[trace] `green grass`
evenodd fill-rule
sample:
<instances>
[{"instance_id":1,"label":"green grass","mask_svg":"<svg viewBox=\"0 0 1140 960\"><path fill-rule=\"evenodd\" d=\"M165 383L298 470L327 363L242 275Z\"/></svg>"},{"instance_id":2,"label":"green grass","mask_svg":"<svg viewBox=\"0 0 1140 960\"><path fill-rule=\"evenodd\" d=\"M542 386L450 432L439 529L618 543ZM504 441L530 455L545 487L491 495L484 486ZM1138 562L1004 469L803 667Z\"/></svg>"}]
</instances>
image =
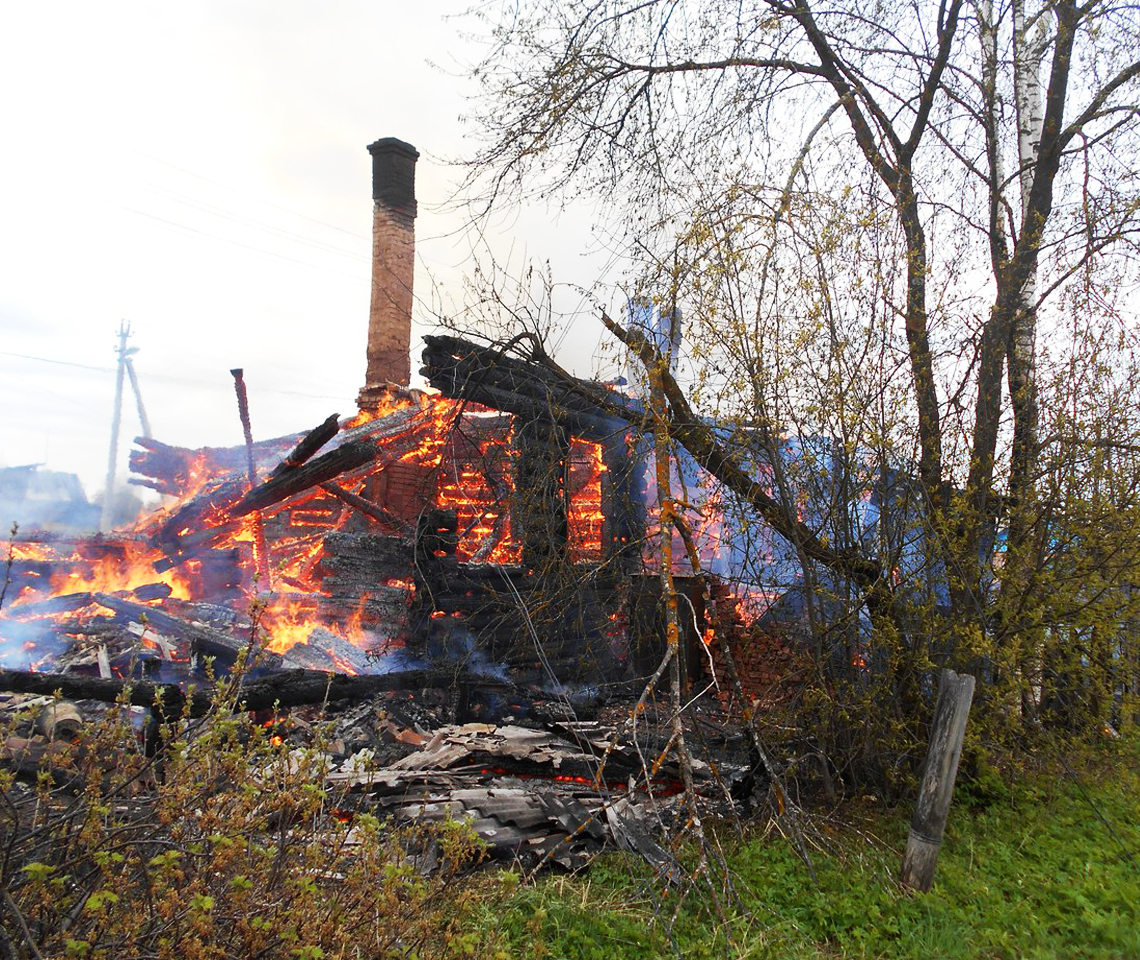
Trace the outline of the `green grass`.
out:
<instances>
[{"instance_id":1,"label":"green grass","mask_svg":"<svg viewBox=\"0 0 1140 960\"><path fill-rule=\"evenodd\" d=\"M603 858L578 877L552 877L517 892L487 920L488 956L531 958L657 958L677 951L682 957L815 958L1092 958L1140 960L1140 752L1135 744L1105 752L1077 774L1084 791L1058 772L1020 776L1009 790L988 788L984 805L979 790L961 789L952 810L933 891L925 896L903 891L895 881L910 811L844 813L849 825L834 832L816 822L826 850L815 853L818 883L814 886L800 862L779 837L723 838L739 900L726 925L702 899L690 896L681 904L653 889L642 866L622 856ZM1119 841L1108 832L1089 799L1119 834Z\"/></svg>"}]
</instances>

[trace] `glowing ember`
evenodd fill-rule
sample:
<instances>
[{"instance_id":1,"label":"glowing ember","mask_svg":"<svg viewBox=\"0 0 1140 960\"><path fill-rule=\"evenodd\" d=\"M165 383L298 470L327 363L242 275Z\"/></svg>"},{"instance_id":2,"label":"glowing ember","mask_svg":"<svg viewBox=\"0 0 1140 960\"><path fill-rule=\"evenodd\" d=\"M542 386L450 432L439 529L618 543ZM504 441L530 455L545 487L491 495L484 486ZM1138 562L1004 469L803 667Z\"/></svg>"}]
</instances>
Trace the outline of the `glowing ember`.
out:
<instances>
[{"instance_id":1,"label":"glowing ember","mask_svg":"<svg viewBox=\"0 0 1140 960\"><path fill-rule=\"evenodd\" d=\"M602 509L602 476L606 469L603 459L601 445L576 438L571 442L570 489L570 499L568 515L570 559L575 562L601 562L603 555L602 546L604 517Z\"/></svg>"},{"instance_id":2,"label":"glowing ember","mask_svg":"<svg viewBox=\"0 0 1140 960\"><path fill-rule=\"evenodd\" d=\"M10 555L15 561L43 561L51 559L51 551L44 544L24 543L16 543L0 542L0 548L2 548L5 555Z\"/></svg>"}]
</instances>

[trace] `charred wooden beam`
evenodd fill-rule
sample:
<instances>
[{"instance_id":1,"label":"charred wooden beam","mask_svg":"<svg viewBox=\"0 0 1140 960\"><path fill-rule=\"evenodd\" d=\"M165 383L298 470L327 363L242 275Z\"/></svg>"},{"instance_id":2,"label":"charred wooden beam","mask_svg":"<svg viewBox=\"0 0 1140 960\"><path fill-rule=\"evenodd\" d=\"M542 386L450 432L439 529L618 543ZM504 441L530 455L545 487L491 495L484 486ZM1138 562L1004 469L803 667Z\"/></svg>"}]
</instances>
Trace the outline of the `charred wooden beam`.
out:
<instances>
[{"instance_id":1,"label":"charred wooden beam","mask_svg":"<svg viewBox=\"0 0 1140 960\"><path fill-rule=\"evenodd\" d=\"M436 570L445 567L450 568L454 565L446 562L455 558L458 545L458 519L455 510L433 509L424 512L419 518L415 543L415 559L417 568Z\"/></svg>"},{"instance_id":2,"label":"charred wooden beam","mask_svg":"<svg viewBox=\"0 0 1140 960\"><path fill-rule=\"evenodd\" d=\"M646 501L645 482L646 458L638 448L637 438L621 433L610 438L602 444L602 456L606 469L602 476L602 492L604 523L603 534L603 548L607 561L626 573L633 572L641 565L641 551L646 532Z\"/></svg>"},{"instance_id":3,"label":"charred wooden beam","mask_svg":"<svg viewBox=\"0 0 1140 960\"><path fill-rule=\"evenodd\" d=\"M232 478L213 485L180 508L161 524L151 538L153 544L168 553L179 552L179 540L192 534L204 536L209 528L225 518L227 510L241 499L247 488L247 484L243 479Z\"/></svg>"},{"instance_id":4,"label":"charred wooden beam","mask_svg":"<svg viewBox=\"0 0 1140 960\"><path fill-rule=\"evenodd\" d=\"M91 592L80 592L52 597L46 600L27 603L5 610L5 614L20 620L25 620L45 616L51 616L78 610L92 603L94 596Z\"/></svg>"},{"instance_id":5,"label":"charred wooden beam","mask_svg":"<svg viewBox=\"0 0 1140 960\"><path fill-rule=\"evenodd\" d=\"M232 516L241 517L260 509L264 509L373 461L379 452L375 443L367 438L344 444L303 466L271 478L248 492L229 511Z\"/></svg>"},{"instance_id":6,"label":"charred wooden beam","mask_svg":"<svg viewBox=\"0 0 1140 960\"><path fill-rule=\"evenodd\" d=\"M187 642L198 655L219 657L228 664L233 662L240 651L245 648L246 643L222 631L196 623L190 623L154 607L138 604L109 594L94 594L94 601L108 609L154 627L157 632ZM262 657L268 659L274 667L280 664L280 656L263 652Z\"/></svg>"},{"instance_id":7,"label":"charred wooden beam","mask_svg":"<svg viewBox=\"0 0 1140 960\"><path fill-rule=\"evenodd\" d=\"M558 576L568 561L569 528L567 494L570 436L550 416L532 419L517 418L515 426L514 442L516 453L515 502L512 511L516 533L522 545L522 561L524 569L536 574Z\"/></svg>"},{"instance_id":8,"label":"charred wooden beam","mask_svg":"<svg viewBox=\"0 0 1140 960\"><path fill-rule=\"evenodd\" d=\"M329 577L338 577L350 581L358 581L361 586L372 586L383 583L390 578L406 579L412 576L414 562L411 544L406 539L375 534L366 534L337 531L327 535L324 540L325 551L316 572L322 581L322 591L329 592L323 581Z\"/></svg>"},{"instance_id":9,"label":"charred wooden beam","mask_svg":"<svg viewBox=\"0 0 1140 960\"><path fill-rule=\"evenodd\" d=\"M415 448L421 442L423 432L430 424L430 418L417 408L404 410L345 431L342 444L300 467L272 477L241 499L230 511L232 516L241 517L256 510L265 509L343 475L365 468L370 472L378 471Z\"/></svg>"},{"instance_id":10,"label":"charred wooden beam","mask_svg":"<svg viewBox=\"0 0 1140 960\"><path fill-rule=\"evenodd\" d=\"M279 671L257 679L245 678L230 698L236 709L253 711L277 707L290 707L340 700L360 700L390 691L453 687L456 682L498 689L512 689L511 685L498 683L485 677L446 671L417 670L375 675L353 676L304 670ZM0 691L49 695L59 692L68 699L116 702L123 698L132 705L158 708L162 720L174 720L186 714L193 717L205 715L213 707L216 691L205 688L196 688L188 692L177 684L107 679L71 674L50 674L0 669Z\"/></svg>"},{"instance_id":11,"label":"charred wooden beam","mask_svg":"<svg viewBox=\"0 0 1140 960\"><path fill-rule=\"evenodd\" d=\"M131 451L130 464L132 472L139 475L133 482L176 495L184 495L188 482L203 470L215 475L239 472L246 467L247 455L245 447L206 447L194 449L172 446L150 438L139 437L134 440L139 449ZM275 471L289 461L304 463L322 446L334 438L339 429L332 429L331 418L307 434L299 433L252 443L258 472ZM345 430L342 439L348 441L372 435L385 435L405 428L424 414L409 393L407 408Z\"/></svg>"},{"instance_id":12,"label":"charred wooden beam","mask_svg":"<svg viewBox=\"0 0 1140 960\"><path fill-rule=\"evenodd\" d=\"M551 418L571 434L598 442L626 429L623 420L605 413L588 395L604 388L596 384L580 381L581 390L573 387L538 363L508 355L502 351L450 336L429 335L424 337L423 366L421 372L431 385L450 398L467 400L515 414L524 420L542 417ZM629 403L625 399L611 394L614 402Z\"/></svg>"},{"instance_id":13,"label":"charred wooden beam","mask_svg":"<svg viewBox=\"0 0 1140 960\"><path fill-rule=\"evenodd\" d=\"M414 532L411 526L394 514L375 503L349 491L332 482L328 482L320 485L322 489L346 503L365 515L403 536L411 536Z\"/></svg>"},{"instance_id":14,"label":"charred wooden beam","mask_svg":"<svg viewBox=\"0 0 1140 960\"><path fill-rule=\"evenodd\" d=\"M214 472L238 471L244 468L247 454L244 446L227 448L209 447L194 449L172 446L149 437L136 437L134 442L140 449L130 451L130 468L132 472L168 489L162 491L180 495L186 492L186 486L203 465ZM255 442L253 449L259 468L266 469L280 460L284 454L302 438L301 433Z\"/></svg>"},{"instance_id":15,"label":"charred wooden beam","mask_svg":"<svg viewBox=\"0 0 1140 960\"><path fill-rule=\"evenodd\" d=\"M339 425L338 414L334 413L327 418L323 423L309 432L302 439L286 457L271 473L269 477L274 477L301 466L309 460L327 443L339 432Z\"/></svg>"}]
</instances>

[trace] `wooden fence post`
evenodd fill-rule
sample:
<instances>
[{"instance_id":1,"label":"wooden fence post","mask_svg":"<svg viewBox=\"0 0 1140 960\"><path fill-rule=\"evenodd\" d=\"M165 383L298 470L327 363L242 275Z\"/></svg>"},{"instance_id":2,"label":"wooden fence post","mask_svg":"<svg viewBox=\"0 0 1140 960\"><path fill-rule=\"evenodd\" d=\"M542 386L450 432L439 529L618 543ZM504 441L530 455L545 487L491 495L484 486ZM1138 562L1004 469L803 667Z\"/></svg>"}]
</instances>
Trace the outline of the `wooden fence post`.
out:
<instances>
[{"instance_id":1,"label":"wooden fence post","mask_svg":"<svg viewBox=\"0 0 1140 960\"><path fill-rule=\"evenodd\" d=\"M901 869L901 881L905 885L926 893L931 888L952 796L965 730L974 692L975 678L971 675L961 675L945 668L941 673L939 689L923 776Z\"/></svg>"}]
</instances>

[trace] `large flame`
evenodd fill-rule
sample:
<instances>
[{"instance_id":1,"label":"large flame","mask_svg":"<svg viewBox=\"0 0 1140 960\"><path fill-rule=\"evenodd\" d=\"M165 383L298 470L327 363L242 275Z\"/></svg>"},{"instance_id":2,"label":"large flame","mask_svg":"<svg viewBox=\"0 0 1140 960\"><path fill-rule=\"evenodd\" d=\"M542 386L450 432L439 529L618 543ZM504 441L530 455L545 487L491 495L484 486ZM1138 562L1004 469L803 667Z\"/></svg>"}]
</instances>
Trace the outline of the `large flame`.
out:
<instances>
[{"instance_id":1,"label":"large flame","mask_svg":"<svg viewBox=\"0 0 1140 960\"><path fill-rule=\"evenodd\" d=\"M84 549L83 545L0 541L0 553L11 556L14 561L27 561L44 564L50 572L46 580L17 586L18 595L10 598L12 608L50 598L86 593L119 593L132 592L142 587L162 584L170 589L167 597L184 600L192 599L192 586L184 572L173 570L156 572L153 565L158 553L141 541L122 540L109 544L94 542Z\"/></svg>"},{"instance_id":2,"label":"large flame","mask_svg":"<svg viewBox=\"0 0 1140 960\"><path fill-rule=\"evenodd\" d=\"M317 485L255 513L236 518L230 511L249 488L242 460L231 451L187 451L152 443L140 457L175 458L177 468L166 471L161 485L180 494L135 525L132 533L74 541L22 541L0 544L16 573L0 618L17 618L21 608L40 600L90 594L116 594L154 607L170 600L230 605L244 597L245 608L256 614L267 649L283 655L301 644L329 643L329 635L360 650L370 650L376 637L366 618L367 597L361 598L351 614L337 617L328 610L344 608L320 602L327 535L348 528L408 539L426 509L451 510L457 517L457 560L462 563L518 564L522 549L513 532L515 456L509 415L424 392L394 390L376 407L341 424L341 440L372 436L378 452L375 462L340 475L334 483L350 499ZM573 440L567 482L570 559L575 562L599 562L603 552L602 482L605 471L600 444ZM260 483L296 440L284 438L261 445ZM254 552L260 546L259 522L264 532L269 593L260 596ZM405 576L387 578L377 589L406 591L409 603L415 590L414 569ZM377 504L372 516L351 502L352 497Z\"/></svg>"}]
</instances>

